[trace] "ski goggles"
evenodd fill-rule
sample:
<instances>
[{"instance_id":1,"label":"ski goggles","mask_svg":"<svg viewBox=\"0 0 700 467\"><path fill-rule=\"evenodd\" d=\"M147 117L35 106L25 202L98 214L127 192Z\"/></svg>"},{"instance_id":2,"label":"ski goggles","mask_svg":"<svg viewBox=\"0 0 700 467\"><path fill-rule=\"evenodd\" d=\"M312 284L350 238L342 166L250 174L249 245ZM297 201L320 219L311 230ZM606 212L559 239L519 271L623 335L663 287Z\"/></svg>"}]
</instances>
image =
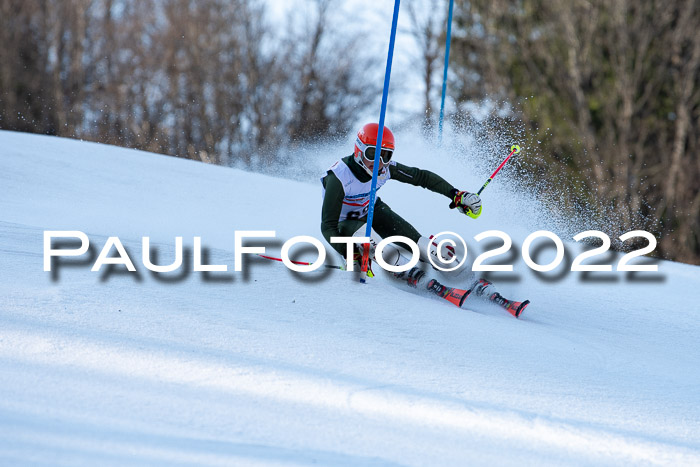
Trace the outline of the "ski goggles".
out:
<instances>
[{"instance_id":1,"label":"ski goggles","mask_svg":"<svg viewBox=\"0 0 700 467\"><path fill-rule=\"evenodd\" d=\"M358 147L362 152L364 158L370 161L375 161L376 146L368 145L364 144L358 137L356 143ZM380 157L383 163L388 164L393 154L393 149L382 148L380 153Z\"/></svg>"}]
</instances>

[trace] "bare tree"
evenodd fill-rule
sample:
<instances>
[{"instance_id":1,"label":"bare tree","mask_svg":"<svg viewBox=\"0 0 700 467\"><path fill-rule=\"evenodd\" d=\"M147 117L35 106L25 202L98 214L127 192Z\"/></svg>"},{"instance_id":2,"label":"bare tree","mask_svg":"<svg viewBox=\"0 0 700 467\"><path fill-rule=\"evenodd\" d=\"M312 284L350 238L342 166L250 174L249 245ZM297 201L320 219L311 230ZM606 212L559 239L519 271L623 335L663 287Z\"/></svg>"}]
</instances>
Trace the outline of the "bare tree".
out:
<instances>
[{"instance_id":1,"label":"bare tree","mask_svg":"<svg viewBox=\"0 0 700 467\"><path fill-rule=\"evenodd\" d=\"M700 40L695 30L700 21L700 4L691 0L677 0L665 3L614 1L522 1L514 4L503 0L458 2L455 22L461 30L454 44L457 70L462 79L457 88L456 97L462 104L487 94L519 103L520 114L533 141L542 141L539 169L545 176L567 173L567 184L584 186L590 195L585 201L602 215L615 216L620 231L644 227L658 234L661 253L673 258L694 262L700 261L700 247L696 233L700 227L700 212L696 201L700 189L697 159L688 150L698 145L698 96Z\"/></svg>"},{"instance_id":2,"label":"bare tree","mask_svg":"<svg viewBox=\"0 0 700 467\"><path fill-rule=\"evenodd\" d=\"M420 10L416 2L409 2L407 10L411 26L410 32L418 46L420 67L422 75L424 94L423 128L427 131L433 124L433 110L432 103L434 99L432 92L434 84L434 74L439 64L439 59L443 56L440 52L444 49L446 27L445 22L447 9L443 0L429 0Z\"/></svg>"},{"instance_id":3,"label":"bare tree","mask_svg":"<svg viewBox=\"0 0 700 467\"><path fill-rule=\"evenodd\" d=\"M345 136L355 122L357 112L364 109L375 100L380 86L367 78L367 70L371 70L380 62L363 51L361 36L349 36L337 32L341 30L331 17L332 7L338 4L335 0L314 0L314 15L307 16L305 25L299 33L292 31L288 32L290 46L283 55L287 57L285 67L289 72L287 79L291 84L289 92L295 99L290 111L289 137L293 144L327 137ZM294 24L294 18L288 22ZM329 28L333 34L328 33Z\"/></svg>"}]
</instances>

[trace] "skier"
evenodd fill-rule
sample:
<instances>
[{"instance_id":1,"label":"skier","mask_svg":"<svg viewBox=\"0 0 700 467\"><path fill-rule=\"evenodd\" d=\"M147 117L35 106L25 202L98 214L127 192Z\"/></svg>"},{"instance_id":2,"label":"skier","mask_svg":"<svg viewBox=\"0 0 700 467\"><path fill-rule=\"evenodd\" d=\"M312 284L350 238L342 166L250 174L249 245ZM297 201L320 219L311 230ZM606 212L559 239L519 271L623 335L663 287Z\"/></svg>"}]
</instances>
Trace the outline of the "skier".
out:
<instances>
[{"instance_id":1,"label":"skier","mask_svg":"<svg viewBox=\"0 0 700 467\"><path fill-rule=\"evenodd\" d=\"M353 154L334 163L321 180L324 188L323 197L321 230L325 240L345 258L345 244L331 243L331 237L365 236L373 169L375 163L380 163L376 189L380 188L390 179L422 187L450 198L449 207L476 219L481 213L482 202L478 194L457 189L437 174L429 171L407 166L397 162L392 158L395 147L394 135L388 127L384 127L380 155L376 157L376 146L378 134L378 124L370 123L363 126L357 134ZM374 249L380 238L398 235L407 237L418 245L422 261L428 261L427 252L443 262L448 262L456 253L450 246L438 252L438 245L429 237L423 236L408 222L396 213L377 196L375 203L372 227L370 258L374 256ZM470 293L490 300L504 307L517 318L528 302L512 302L502 297L495 289L492 283L484 279L475 280L462 296L452 290L460 290L443 286L436 279L427 279L422 267L414 267L407 271L394 274L398 279L404 280L412 287L425 288L448 299L459 306ZM397 266L407 264L410 260L396 247L391 245L384 249L382 257L389 264ZM352 260L359 266L363 255L356 246Z\"/></svg>"}]
</instances>

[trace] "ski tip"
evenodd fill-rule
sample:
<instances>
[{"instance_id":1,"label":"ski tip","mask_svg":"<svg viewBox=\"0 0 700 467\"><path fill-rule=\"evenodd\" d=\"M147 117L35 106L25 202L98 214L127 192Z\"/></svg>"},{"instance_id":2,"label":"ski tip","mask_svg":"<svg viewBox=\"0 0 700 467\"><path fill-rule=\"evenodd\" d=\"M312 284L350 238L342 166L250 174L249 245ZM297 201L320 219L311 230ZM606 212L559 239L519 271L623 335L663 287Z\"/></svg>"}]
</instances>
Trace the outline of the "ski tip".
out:
<instances>
[{"instance_id":1,"label":"ski tip","mask_svg":"<svg viewBox=\"0 0 700 467\"><path fill-rule=\"evenodd\" d=\"M525 300L519 305L515 312L515 317L518 318L520 317L522 313L525 309L530 303L530 301L529 300Z\"/></svg>"}]
</instances>

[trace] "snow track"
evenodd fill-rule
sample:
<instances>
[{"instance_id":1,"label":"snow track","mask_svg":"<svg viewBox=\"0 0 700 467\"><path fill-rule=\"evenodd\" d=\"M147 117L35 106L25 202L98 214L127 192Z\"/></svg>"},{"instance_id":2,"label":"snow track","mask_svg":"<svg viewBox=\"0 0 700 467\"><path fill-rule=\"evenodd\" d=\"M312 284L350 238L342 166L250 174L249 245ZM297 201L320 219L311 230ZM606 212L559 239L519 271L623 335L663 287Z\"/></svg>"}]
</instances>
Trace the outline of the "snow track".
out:
<instances>
[{"instance_id":1,"label":"snow track","mask_svg":"<svg viewBox=\"0 0 700 467\"><path fill-rule=\"evenodd\" d=\"M501 310L467 300L464 310L393 286L381 276L362 287L347 273L337 271L300 278L275 262L250 260L247 273L233 273L233 230L276 230L280 242L296 234L318 236L319 186L110 147L55 138L0 132L0 350L0 463L63 465L87 464L250 465L511 465L700 464L700 379L697 311L687 305L697 301L700 268L662 261L655 280L583 281L574 274L555 282L543 282L533 274L521 271L519 281L501 284L505 295L534 302L520 321ZM90 261L66 260L55 275L42 271L43 230L84 230L98 253L108 236L119 236L137 264L138 276L120 271L92 273ZM156 275L139 266L141 236L151 236L163 265L173 258L174 237L202 236L213 264L228 264L228 273ZM433 222L458 230L464 221L427 196L425 204L440 212L430 219L402 204L401 189L386 188L382 198L417 224ZM310 208L296 211L264 202L269 186L309 201ZM500 225L492 209L484 221L484 230ZM507 205L519 201L505 197L489 201ZM528 233L523 230L510 233L517 243ZM273 253L279 242L268 243Z\"/></svg>"}]
</instances>

